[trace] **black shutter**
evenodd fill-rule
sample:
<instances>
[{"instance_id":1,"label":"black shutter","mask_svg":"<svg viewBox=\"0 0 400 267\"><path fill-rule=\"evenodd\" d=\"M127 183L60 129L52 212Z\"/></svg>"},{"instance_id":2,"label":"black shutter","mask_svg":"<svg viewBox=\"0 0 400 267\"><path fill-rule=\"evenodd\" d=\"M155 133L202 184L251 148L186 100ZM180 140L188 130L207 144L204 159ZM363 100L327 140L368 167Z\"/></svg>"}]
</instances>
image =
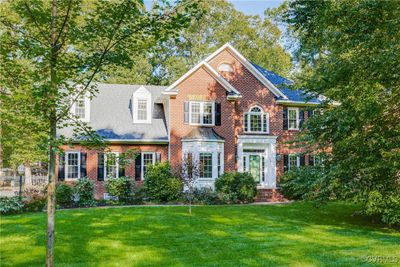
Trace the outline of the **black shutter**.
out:
<instances>
[{"instance_id":1,"label":"black shutter","mask_svg":"<svg viewBox=\"0 0 400 267\"><path fill-rule=\"evenodd\" d=\"M299 156L300 158L300 166L304 166L305 164L305 155L301 155Z\"/></svg>"},{"instance_id":2,"label":"black shutter","mask_svg":"<svg viewBox=\"0 0 400 267\"><path fill-rule=\"evenodd\" d=\"M216 126L220 126L221 124L221 103L215 103L215 124Z\"/></svg>"},{"instance_id":3,"label":"black shutter","mask_svg":"<svg viewBox=\"0 0 400 267\"><path fill-rule=\"evenodd\" d=\"M162 162L161 161L161 153L156 153L156 161L155 159L156 163Z\"/></svg>"},{"instance_id":4,"label":"black shutter","mask_svg":"<svg viewBox=\"0 0 400 267\"><path fill-rule=\"evenodd\" d=\"M283 130L288 130L288 110L285 106L283 109Z\"/></svg>"},{"instance_id":5,"label":"black shutter","mask_svg":"<svg viewBox=\"0 0 400 267\"><path fill-rule=\"evenodd\" d=\"M81 167L80 165L81 178L83 178L87 176L87 153L82 153L81 151Z\"/></svg>"},{"instance_id":6,"label":"black shutter","mask_svg":"<svg viewBox=\"0 0 400 267\"><path fill-rule=\"evenodd\" d=\"M304 111L303 109L299 109L299 127L300 129L303 125L304 121Z\"/></svg>"},{"instance_id":7,"label":"black shutter","mask_svg":"<svg viewBox=\"0 0 400 267\"><path fill-rule=\"evenodd\" d=\"M98 181L104 181L104 153L98 153Z\"/></svg>"},{"instance_id":8,"label":"black shutter","mask_svg":"<svg viewBox=\"0 0 400 267\"><path fill-rule=\"evenodd\" d=\"M310 118L313 116L313 111L310 107L307 111L307 117Z\"/></svg>"},{"instance_id":9,"label":"black shutter","mask_svg":"<svg viewBox=\"0 0 400 267\"><path fill-rule=\"evenodd\" d=\"M136 181L140 181L141 179L141 153L139 153L135 160L135 179Z\"/></svg>"},{"instance_id":10,"label":"black shutter","mask_svg":"<svg viewBox=\"0 0 400 267\"><path fill-rule=\"evenodd\" d=\"M118 172L119 172L118 176L121 177L125 176L125 168L123 166L119 166L119 168Z\"/></svg>"},{"instance_id":11,"label":"black shutter","mask_svg":"<svg viewBox=\"0 0 400 267\"><path fill-rule=\"evenodd\" d=\"M187 124L189 123L189 102L185 101L184 104L184 123Z\"/></svg>"},{"instance_id":12,"label":"black shutter","mask_svg":"<svg viewBox=\"0 0 400 267\"><path fill-rule=\"evenodd\" d=\"M284 172L288 171L289 158L290 157L286 154L283 155L284 163Z\"/></svg>"},{"instance_id":13,"label":"black shutter","mask_svg":"<svg viewBox=\"0 0 400 267\"><path fill-rule=\"evenodd\" d=\"M309 166L314 166L314 156L313 155L309 155Z\"/></svg>"},{"instance_id":14,"label":"black shutter","mask_svg":"<svg viewBox=\"0 0 400 267\"><path fill-rule=\"evenodd\" d=\"M65 154L59 154L59 158L58 173L58 180L60 181L64 181L65 179Z\"/></svg>"}]
</instances>

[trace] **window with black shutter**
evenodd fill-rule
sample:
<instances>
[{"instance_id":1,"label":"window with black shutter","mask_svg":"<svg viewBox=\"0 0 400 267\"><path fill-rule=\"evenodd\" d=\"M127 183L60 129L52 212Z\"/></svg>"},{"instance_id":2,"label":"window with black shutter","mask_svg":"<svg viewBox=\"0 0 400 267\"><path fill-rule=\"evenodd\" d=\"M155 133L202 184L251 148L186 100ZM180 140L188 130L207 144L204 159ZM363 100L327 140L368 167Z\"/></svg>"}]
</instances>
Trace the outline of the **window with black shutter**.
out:
<instances>
[{"instance_id":1,"label":"window with black shutter","mask_svg":"<svg viewBox=\"0 0 400 267\"><path fill-rule=\"evenodd\" d=\"M188 124L189 122L189 102L185 101L184 104L184 124Z\"/></svg>"},{"instance_id":2,"label":"window with black shutter","mask_svg":"<svg viewBox=\"0 0 400 267\"><path fill-rule=\"evenodd\" d=\"M288 171L289 167L289 155L285 154L283 155L284 165L284 172Z\"/></svg>"},{"instance_id":3,"label":"window with black shutter","mask_svg":"<svg viewBox=\"0 0 400 267\"><path fill-rule=\"evenodd\" d=\"M288 110L285 106L283 109L283 128L284 130L288 130Z\"/></svg>"},{"instance_id":4,"label":"window with black shutter","mask_svg":"<svg viewBox=\"0 0 400 267\"><path fill-rule=\"evenodd\" d=\"M216 126L220 126L221 124L221 103L215 103L215 124Z\"/></svg>"},{"instance_id":5,"label":"window with black shutter","mask_svg":"<svg viewBox=\"0 0 400 267\"><path fill-rule=\"evenodd\" d=\"M104 153L98 153L98 181L104 181Z\"/></svg>"},{"instance_id":6,"label":"window with black shutter","mask_svg":"<svg viewBox=\"0 0 400 267\"><path fill-rule=\"evenodd\" d=\"M135 179L136 181L140 181L141 179L142 161L142 156L140 152L137 157L135 159Z\"/></svg>"},{"instance_id":7,"label":"window with black shutter","mask_svg":"<svg viewBox=\"0 0 400 267\"><path fill-rule=\"evenodd\" d=\"M302 127L304 123L304 111L305 110L301 109L299 111L299 128L303 128Z\"/></svg>"},{"instance_id":8,"label":"window with black shutter","mask_svg":"<svg viewBox=\"0 0 400 267\"><path fill-rule=\"evenodd\" d=\"M58 180L60 181L64 181L65 179L65 155L63 154L59 154L59 158L58 171Z\"/></svg>"},{"instance_id":9,"label":"window with black shutter","mask_svg":"<svg viewBox=\"0 0 400 267\"><path fill-rule=\"evenodd\" d=\"M81 176L79 177L83 178L87 177L87 153L83 152L81 152L81 163L80 161L81 165L80 168Z\"/></svg>"}]
</instances>

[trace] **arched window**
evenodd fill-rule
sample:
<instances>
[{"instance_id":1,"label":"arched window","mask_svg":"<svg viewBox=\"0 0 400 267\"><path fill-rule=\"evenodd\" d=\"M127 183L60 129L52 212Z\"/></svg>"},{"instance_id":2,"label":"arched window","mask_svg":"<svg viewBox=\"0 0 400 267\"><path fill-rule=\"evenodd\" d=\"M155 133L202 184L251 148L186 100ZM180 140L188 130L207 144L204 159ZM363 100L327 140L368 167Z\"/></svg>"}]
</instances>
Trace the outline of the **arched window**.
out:
<instances>
[{"instance_id":1,"label":"arched window","mask_svg":"<svg viewBox=\"0 0 400 267\"><path fill-rule=\"evenodd\" d=\"M232 65L228 63L223 63L218 66L218 70L221 72L232 72L233 70Z\"/></svg>"},{"instance_id":2,"label":"arched window","mask_svg":"<svg viewBox=\"0 0 400 267\"><path fill-rule=\"evenodd\" d=\"M262 108L258 107L259 106L254 106L249 109L249 112L244 113L244 130L245 132L254 133L268 133L269 131L269 114L263 112Z\"/></svg>"}]
</instances>

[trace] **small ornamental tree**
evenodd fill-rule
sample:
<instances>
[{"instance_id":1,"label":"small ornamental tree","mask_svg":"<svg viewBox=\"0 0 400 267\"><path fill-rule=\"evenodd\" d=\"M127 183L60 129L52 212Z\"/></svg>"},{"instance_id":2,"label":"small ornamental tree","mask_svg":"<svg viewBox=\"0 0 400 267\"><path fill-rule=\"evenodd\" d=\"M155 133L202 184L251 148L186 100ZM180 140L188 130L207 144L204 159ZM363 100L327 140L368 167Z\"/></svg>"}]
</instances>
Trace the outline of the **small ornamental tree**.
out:
<instances>
[{"instance_id":1,"label":"small ornamental tree","mask_svg":"<svg viewBox=\"0 0 400 267\"><path fill-rule=\"evenodd\" d=\"M199 177L200 173L200 165L198 160L193 159L192 153L187 153L184 157L182 162L181 177L184 185L183 189L188 201L189 201L189 214L192 214L192 204L194 196L194 192L196 187L196 183Z\"/></svg>"}]
</instances>

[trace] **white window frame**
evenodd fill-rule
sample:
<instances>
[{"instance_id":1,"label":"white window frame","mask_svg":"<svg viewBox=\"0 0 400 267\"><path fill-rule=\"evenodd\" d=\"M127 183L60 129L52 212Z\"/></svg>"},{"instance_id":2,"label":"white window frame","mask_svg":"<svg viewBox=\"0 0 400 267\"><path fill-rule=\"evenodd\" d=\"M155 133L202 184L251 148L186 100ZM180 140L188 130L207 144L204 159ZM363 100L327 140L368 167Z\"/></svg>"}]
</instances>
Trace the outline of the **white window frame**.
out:
<instances>
[{"instance_id":1,"label":"white window frame","mask_svg":"<svg viewBox=\"0 0 400 267\"><path fill-rule=\"evenodd\" d=\"M108 179L107 166L107 155L110 154L114 154L116 157L116 177L114 178L119 178L119 152L108 152L104 154L104 179L106 180Z\"/></svg>"},{"instance_id":2,"label":"white window frame","mask_svg":"<svg viewBox=\"0 0 400 267\"><path fill-rule=\"evenodd\" d=\"M81 170L80 172L81 166L81 152L79 151L67 151L65 152L64 169L64 174L65 180L76 180L81 178ZM77 154L78 156L78 177L76 178L72 178L68 177L68 155L70 155L71 154Z\"/></svg>"},{"instance_id":3,"label":"white window frame","mask_svg":"<svg viewBox=\"0 0 400 267\"><path fill-rule=\"evenodd\" d=\"M151 94L145 87L141 86L140 88L133 93L132 101L133 105L132 110L133 108L133 123L144 124L150 124L152 120L152 99ZM139 101L146 101L146 118L145 120L141 119L139 119L138 114L138 105Z\"/></svg>"},{"instance_id":4,"label":"white window frame","mask_svg":"<svg viewBox=\"0 0 400 267\"><path fill-rule=\"evenodd\" d=\"M199 179L213 179L213 170L214 154L216 154L212 152L208 152L202 151L203 152L199 152L199 163L200 171L199 173L201 173L201 155L204 154L208 154L208 156L211 156L211 177L206 177L202 176L199 174Z\"/></svg>"},{"instance_id":5,"label":"white window frame","mask_svg":"<svg viewBox=\"0 0 400 267\"><path fill-rule=\"evenodd\" d=\"M215 125L215 102L207 101L190 101L189 104L189 124L192 125L213 126ZM200 123L196 123L192 122L192 107L193 103L199 103L200 105ZM211 115L212 123L210 124L205 124L204 121L204 110L205 104L211 104L212 111Z\"/></svg>"},{"instance_id":6,"label":"white window frame","mask_svg":"<svg viewBox=\"0 0 400 267\"><path fill-rule=\"evenodd\" d=\"M287 120L288 126L288 130L299 130L300 119L299 118L299 108L289 108L287 109L288 111ZM291 127L290 124L290 111L295 111L296 113L296 127Z\"/></svg>"},{"instance_id":7,"label":"white window frame","mask_svg":"<svg viewBox=\"0 0 400 267\"><path fill-rule=\"evenodd\" d=\"M246 123L246 118L247 116L247 127L244 126L244 132L249 133L260 133L269 134L270 130L269 129L269 114L268 112L264 112L262 108L259 106L252 106L249 110L248 112L245 112L243 120L243 123ZM251 131L251 115L260 115L261 117L261 131ZM265 132L264 129L264 115L266 115L266 121L267 119L266 128L267 128ZM262 111L260 112L254 112L250 111L254 108L258 108ZM247 130L246 132L246 128L248 129Z\"/></svg>"},{"instance_id":8,"label":"white window frame","mask_svg":"<svg viewBox=\"0 0 400 267\"><path fill-rule=\"evenodd\" d=\"M299 168L300 166L300 156L296 154L288 154L288 170L291 170L292 166L291 167L291 162L290 158L293 156L297 157L296 158L296 164L295 168Z\"/></svg>"},{"instance_id":9,"label":"white window frame","mask_svg":"<svg viewBox=\"0 0 400 267\"><path fill-rule=\"evenodd\" d=\"M84 95L82 95L84 99L84 106L85 104L84 110L85 114L84 118L80 118L76 117L76 119L81 121L84 122L90 122L90 93L86 91ZM71 114L75 116L77 116L76 113L76 101L74 101L71 106L70 111ZM72 100L74 100L77 95L76 94Z\"/></svg>"},{"instance_id":10,"label":"white window frame","mask_svg":"<svg viewBox=\"0 0 400 267\"><path fill-rule=\"evenodd\" d=\"M144 172L144 157L145 153L146 155L150 155L151 153L152 157L152 165L155 165L156 161L156 152L141 152L141 180L144 180L145 173Z\"/></svg>"}]
</instances>

